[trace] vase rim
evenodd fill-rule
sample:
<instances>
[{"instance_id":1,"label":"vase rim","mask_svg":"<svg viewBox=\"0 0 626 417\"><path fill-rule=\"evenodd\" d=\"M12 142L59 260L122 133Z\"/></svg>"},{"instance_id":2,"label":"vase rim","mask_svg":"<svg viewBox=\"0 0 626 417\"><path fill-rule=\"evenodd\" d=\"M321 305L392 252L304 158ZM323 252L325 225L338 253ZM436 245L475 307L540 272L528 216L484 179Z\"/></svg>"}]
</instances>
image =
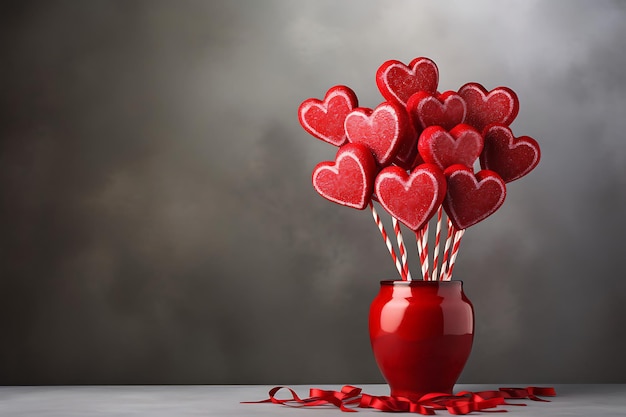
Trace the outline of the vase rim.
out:
<instances>
[{"instance_id":1,"label":"vase rim","mask_svg":"<svg viewBox=\"0 0 626 417\"><path fill-rule=\"evenodd\" d=\"M432 281L426 281L421 279L419 280L410 280L412 281L404 280L381 280L380 283L382 285L390 285L394 286L396 285L401 286L422 285L426 285L426 286L435 284L440 285L463 284L463 280L459 280L439 281L440 280Z\"/></svg>"}]
</instances>

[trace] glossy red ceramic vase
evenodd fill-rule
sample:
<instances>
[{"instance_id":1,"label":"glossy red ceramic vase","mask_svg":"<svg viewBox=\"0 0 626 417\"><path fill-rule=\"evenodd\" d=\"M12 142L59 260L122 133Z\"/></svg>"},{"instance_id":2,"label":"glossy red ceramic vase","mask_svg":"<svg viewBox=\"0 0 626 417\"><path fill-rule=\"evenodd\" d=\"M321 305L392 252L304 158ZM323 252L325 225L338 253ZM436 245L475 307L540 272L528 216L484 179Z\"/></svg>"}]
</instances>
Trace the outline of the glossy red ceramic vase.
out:
<instances>
[{"instance_id":1,"label":"glossy red ceramic vase","mask_svg":"<svg viewBox=\"0 0 626 417\"><path fill-rule=\"evenodd\" d=\"M381 281L380 291L370 306L369 325L371 343L374 355L382 374L391 388L391 395L417 400L424 394L436 392L441 393L452 393L453 388L465 365L472 347L474 331L474 317L473 306L464 293L461 281Z\"/></svg>"}]
</instances>

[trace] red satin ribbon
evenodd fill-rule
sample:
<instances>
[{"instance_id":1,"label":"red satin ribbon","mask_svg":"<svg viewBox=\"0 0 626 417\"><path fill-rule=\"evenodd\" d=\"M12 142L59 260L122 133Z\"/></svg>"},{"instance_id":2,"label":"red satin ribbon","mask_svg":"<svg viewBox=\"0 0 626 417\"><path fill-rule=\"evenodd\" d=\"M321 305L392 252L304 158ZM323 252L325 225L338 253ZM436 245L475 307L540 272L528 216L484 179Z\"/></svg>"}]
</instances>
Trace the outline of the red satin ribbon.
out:
<instances>
[{"instance_id":1,"label":"red satin ribbon","mask_svg":"<svg viewBox=\"0 0 626 417\"><path fill-rule=\"evenodd\" d=\"M499 405L511 405L522 406L526 404L515 404L506 402L507 399L529 399L535 401L549 401L538 396L553 396L557 395L553 387L501 388L496 391L488 391L474 392L464 391L456 394L432 393L424 395L416 402L403 397L375 396L363 393L361 388L346 385L339 391L311 388L308 398L301 399L292 388L280 386L272 388L269 392L269 398L261 401L243 403L265 403L269 402L294 407L304 407L332 405L345 412L356 412L356 410L347 406L356 404L360 408L373 408L381 411L392 412L409 412L424 415L436 415L435 410L447 410L450 414L463 415L476 411L499 412L507 412L503 409L492 410ZM276 394L284 388L291 393L292 398L282 399L276 398Z\"/></svg>"}]
</instances>

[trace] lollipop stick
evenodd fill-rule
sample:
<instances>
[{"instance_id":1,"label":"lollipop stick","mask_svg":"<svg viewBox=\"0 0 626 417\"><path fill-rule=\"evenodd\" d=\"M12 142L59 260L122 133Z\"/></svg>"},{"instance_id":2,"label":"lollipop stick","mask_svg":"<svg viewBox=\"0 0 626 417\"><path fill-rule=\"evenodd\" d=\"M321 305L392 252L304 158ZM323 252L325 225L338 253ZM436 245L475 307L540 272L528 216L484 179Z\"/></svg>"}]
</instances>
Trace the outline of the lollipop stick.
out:
<instances>
[{"instance_id":1,"label":"lollipop stick","mask_svg":"<svg viewBox=\"0 0 626 417\"><path fill-rule=\"evenodd\" d=\"M407 252L406 247L404 243L401 229L400 224L396 218L392 216L392 221L396 237L401 259L402 269L402 273L406 280L411 281L412 279L409 269L407 259Z\"/></svg>"},{"instance_id":2,"label":"lollipop stick","mask_svg":"<svg viewBox=\"0 0 626 417\"><path fill-rule=\"evenodd\" d=\"M449 218L447 224L447 235L444 247L443 258L441 266L441 270L439 280L443 280L447 273L447 263L449 255L449 249L451 244L454 227Z\"/></svg>"},{"instance_id":3,"label":"lollipop stick","mask_svg":"<svg viewBox=\"0 0 626 417\"><path fill-rule=\"evenodd\" d=\"M465 229L461 229L463 230L456 231L454 237L454 242L451 255L450 262L445 280L449 281L452 277L452 273L458 253L462 238L465 232Z\"/></svg>"},{"instance_id":4,"label":"lollipop stick","mask_svg":"<svg viewBox=\"0 0 626 417\"><path fill-rule=\"evenodd\" d=\"M442 205L440 205L437 212L437 219L435 239L434 247L433 260L433 267L432 278L436 280L438 269L439 256L440 242L441 228L443 209Z\"/></svg>"},{"instance_id":5,"label":"lollipop stick","mask_svg":"<svg viewBox=\"0 0 626 417\"><path fill-rule=\"evenodd\" d=\"M429 261L428 248L429 228L429 224L428 222L423 226L422 236L423 260L424 266L426 273L426 280L430 280L429 269Z\"/></svg>"},{"instance_id":6,"label":"lollipop stick","mask_svg":"<svg viewBox=\"0 0 626 417\"><path fill-rule=\"evenodd\" d=\"M422 241L421 234L422 230L421 229L415 232L418 252L418 258L419 258L422 277L423 280L424 278L424 274L422 258L423 258L422 252L423 254Z\"/></svg>"},{"instance_id":7,"label":"lollipop stick","mask_svg":"<svg viewBox=\"0 0 626 417\"><path fill-rule=\"evenodd\" d=\"M414 233L416 233L416 240L418 249L418 253L420 261L421 269L423 280L429 280L427 251L424 247L424 230L426 226L425 226Z\"/></svg>"},{"instance_id":8,"label":"lollipop stick","mask_svg":"<svg viewBox=\"0 0 626 417\"><path fill-rule=\"evenodd\" d=\"M378 227L382 237L386 245L394 263L402 279L403 280L407 280L407 276L405 275L400 261L397 256L390 240L383 225L382 221L375 208L372 202L369 203L373 217L375 222Z\"/></svg>"}]
</instances>

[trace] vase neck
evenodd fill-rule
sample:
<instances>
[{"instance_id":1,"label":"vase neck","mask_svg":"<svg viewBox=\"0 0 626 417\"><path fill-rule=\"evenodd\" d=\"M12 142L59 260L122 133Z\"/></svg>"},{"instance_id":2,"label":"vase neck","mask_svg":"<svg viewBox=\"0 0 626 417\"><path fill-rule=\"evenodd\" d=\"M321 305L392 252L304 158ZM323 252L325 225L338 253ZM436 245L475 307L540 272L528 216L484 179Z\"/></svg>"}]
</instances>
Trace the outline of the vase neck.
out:
<instances>
[{"instance_id":1,"label":"vase neck","mask_svg":"<svg viewBox=\"0 0 626 417\"><path fill-rule=\"evenodd\" d=\"M381 281L381 292L388 292L394 297L409 297L418 295L421 296L435 296L447 298L454 297L461 297L463 293L462 281L431 281L415 280L413 281Z\"/></svg>"}]
</instances>

